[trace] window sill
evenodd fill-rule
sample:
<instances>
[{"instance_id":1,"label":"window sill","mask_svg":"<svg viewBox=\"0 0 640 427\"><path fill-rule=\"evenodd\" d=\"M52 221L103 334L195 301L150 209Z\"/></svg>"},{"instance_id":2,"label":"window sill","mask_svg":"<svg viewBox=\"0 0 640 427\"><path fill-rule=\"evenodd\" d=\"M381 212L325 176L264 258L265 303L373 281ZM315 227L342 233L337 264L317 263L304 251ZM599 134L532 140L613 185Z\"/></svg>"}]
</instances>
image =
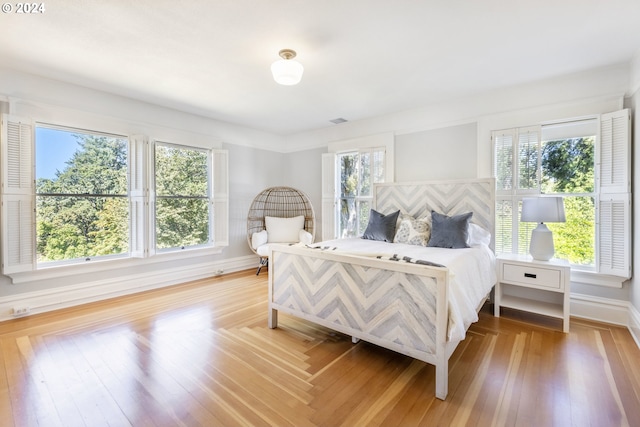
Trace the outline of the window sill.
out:
<instances>
[{"instance_id":1,"label":"window sill","mask_svg":"<svg viewBox=\"0 0 640 427\"><path fill-rule=\"evenodd\" d=\"M590 271L572 269L571 274L571 282L583 284L600 286L621 289L624 282L628 281L629 279L621 277L602 274Z\"/></svg>"},{"instance_id":2,"label":"window sill","mask_svg":"<svg viewBox=\"0 0 640 427\"><path fill-rule=\"evenodd\" d=\"M53 279L64 277L70 277L112 270L151 265L196 257L201 257L210 256L222 253L223 247L209 247L207 248L187 249L179 251L171 252L158 253L151 257L145 258L137 258L131 257L90 261L85 263L77 264L60 265L47 267L42 267L35 271L15 273L8 275L14 284Z\"/></svg>"}]
</instances>

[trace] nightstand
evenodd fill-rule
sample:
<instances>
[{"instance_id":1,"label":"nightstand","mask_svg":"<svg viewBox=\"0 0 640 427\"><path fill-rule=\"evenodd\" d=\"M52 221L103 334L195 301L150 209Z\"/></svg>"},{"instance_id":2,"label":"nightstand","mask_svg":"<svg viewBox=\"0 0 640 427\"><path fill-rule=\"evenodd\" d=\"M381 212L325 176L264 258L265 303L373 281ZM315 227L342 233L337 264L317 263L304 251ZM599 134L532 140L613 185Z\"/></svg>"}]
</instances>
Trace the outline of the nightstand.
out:
<instances>
[{"instance_id":1,"label":"nightstand","mask_svg":"<svg viewBox=\"0 0 640 427\"><path fill-rule=\"evenodd\" d=\"M502 254L497 257L497 283L495 287L495 298L494 313L495 317L500 317L500 307L507 307L562 319L563 323L563 332L569 332L570 282L570 265L567 260L555 259L548 261L536 261L529 256L510 254Z\"/></svg>"}]
</instances>

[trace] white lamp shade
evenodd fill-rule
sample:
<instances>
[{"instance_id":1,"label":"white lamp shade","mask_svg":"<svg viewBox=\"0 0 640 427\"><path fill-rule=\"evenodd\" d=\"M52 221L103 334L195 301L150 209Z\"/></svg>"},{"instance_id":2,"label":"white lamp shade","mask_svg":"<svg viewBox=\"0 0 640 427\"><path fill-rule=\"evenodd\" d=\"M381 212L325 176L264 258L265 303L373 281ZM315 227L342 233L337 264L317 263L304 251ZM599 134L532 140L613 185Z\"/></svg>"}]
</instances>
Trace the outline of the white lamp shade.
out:
<instances>
[{"instance_id":1,"label":"white lamp shade","mask_svg":"<svg viewBox=\"0 0 640 427\"><path fill-rule=\"evenodd\" d=\"M539 223L556 222L566 222L563 200L563 197L536 197L534 198L523 198L522 204L521 221L524 222L535 222Z\"/></svg>"},{"instance_id":2,"label":"white lamp shade","mask_svg":"<svg viewBox=\"0 0 640 427\"><path fill-rule=\"evenodd\" d=\"M271 66L271 70L275 81L282 85L294 85L300 82L304 71L303 65L294 60L290 59L289 60L284 59L274 62Z\"/></svg>"}]
</instances>

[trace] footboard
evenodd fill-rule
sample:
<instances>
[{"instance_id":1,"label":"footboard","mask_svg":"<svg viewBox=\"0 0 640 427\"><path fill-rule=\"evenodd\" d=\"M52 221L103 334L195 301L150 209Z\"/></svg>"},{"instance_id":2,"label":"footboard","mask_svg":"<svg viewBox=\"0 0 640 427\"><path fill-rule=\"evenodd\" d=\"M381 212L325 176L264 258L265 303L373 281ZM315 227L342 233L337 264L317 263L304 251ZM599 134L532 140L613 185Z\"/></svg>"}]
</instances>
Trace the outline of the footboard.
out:
<instances>
[{"instance_id":1,"label":"footboard","mask_svg":"<svg viewBox=\"0 0 640 427\"><path fill-rule=\"evenodd\" d=\"M448 359L455 346L447 345L448 304L447 293L449 278L449 269L349 255L309 248L283 245L272 249L269 259L269 328L277 328L277 311L282 311L366 341L398 352L434 365L436 369L436 397L444 400L448 390Z\"/></svg>"}]
</instances>

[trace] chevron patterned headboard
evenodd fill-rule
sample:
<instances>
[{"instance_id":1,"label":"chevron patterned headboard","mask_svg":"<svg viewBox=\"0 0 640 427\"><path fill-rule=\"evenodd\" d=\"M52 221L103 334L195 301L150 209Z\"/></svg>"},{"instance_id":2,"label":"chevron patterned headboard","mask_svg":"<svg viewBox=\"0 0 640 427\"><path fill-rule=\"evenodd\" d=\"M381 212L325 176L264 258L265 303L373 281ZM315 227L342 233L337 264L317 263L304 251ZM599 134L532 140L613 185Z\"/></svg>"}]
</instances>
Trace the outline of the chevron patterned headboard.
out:
<instances>
[{"instance_id":1,"label":"chevron patterned headboard","mask_svg":"<svg viewBox=\"0 0 640 427\"><path fill-rule=\"evenodd\" d=\"M390 213L400 209L400 211L418 218L433 210L450 216L468 212L474 212L470 221L490 231L494 237L495 229L495 179L491 178L481 179L402 183L382 183L374 185L374 209L384 214ZM492 238L492 249L494 244L494 239Z\"/></svg>"}]
</instances>

